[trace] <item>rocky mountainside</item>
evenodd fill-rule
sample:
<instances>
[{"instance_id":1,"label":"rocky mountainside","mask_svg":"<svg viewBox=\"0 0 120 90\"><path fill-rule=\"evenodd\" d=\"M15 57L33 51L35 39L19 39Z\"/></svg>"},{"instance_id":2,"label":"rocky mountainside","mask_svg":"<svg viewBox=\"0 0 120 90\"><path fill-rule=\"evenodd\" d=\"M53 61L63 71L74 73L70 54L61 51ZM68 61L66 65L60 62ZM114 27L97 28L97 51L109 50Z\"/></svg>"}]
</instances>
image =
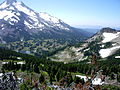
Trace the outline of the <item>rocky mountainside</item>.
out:
<instances>
[{"instance_id":1,"label":"rocky mountainside","mask_svg":"<svg viewBox=\"0 0 120 90\"><path fill-rule=\"evenodd\" d=\"M32 40L37 38L38 39L44 38L60 39L68 40L69 42L74 41L74 43L83 40L87 38L89 34L86 32L82 30L79 30L65 23L61 20L46 13L42 12L38 13L33 10L27 6L22 2L19 2L15 0L7 0L0 4L0 41L1 43L5 43L17 41L21 41Z\"/></svg>"},{"instance_id":2,"label":"rocky mountainside","mask_svg":"<svg viewBox=\"0 0 120 90\"><path fill-rule=\"evenodd\" d=\"M65 50L58 53L52 57L54 61L55 60L59 59L57 60L61 61L74 61L89 60L90 57L89 56L93 55L91 54L95 54L100 58L107 58L112 56L112 58L117 58L117 59L120 58L120 51L119 53L120 49L120 31L110 28L102 28L102 29L90 38L88 39L84 42L72 47L70 47L66 49ZM64 58L61 57L65 56L64 57ZM113 56L114 54L114 57Z\"/></svg>"},{"instance_id":3,"label":"rocky mountainside","mask_svg":"<svg viewBox=\"0 0 120 90\"><path fill-rule=\"evenodd\" d=\"M104 58L105 58L113 54L118 50L120 49L120 31L115 30L115 29L108 28L104 28L102 29L95 35L86 41L90 42L88 43L96 42L98 43L94 43L96 47L97 44L99 46L99 50L98 50L101 57Z\"/></svg>"}]
</instances>

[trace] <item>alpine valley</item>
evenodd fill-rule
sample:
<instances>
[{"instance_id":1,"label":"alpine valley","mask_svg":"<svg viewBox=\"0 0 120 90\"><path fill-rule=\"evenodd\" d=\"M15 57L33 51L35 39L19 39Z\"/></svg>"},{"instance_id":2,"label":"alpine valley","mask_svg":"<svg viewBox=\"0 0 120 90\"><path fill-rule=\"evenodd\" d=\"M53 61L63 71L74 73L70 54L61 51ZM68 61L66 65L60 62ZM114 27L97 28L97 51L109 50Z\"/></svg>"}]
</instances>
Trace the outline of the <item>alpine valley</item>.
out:
<instances>
[{"instance_id":1,"label":"alpine valley","mask_svg":"<svg viewBox=\"0 0 120 90\"><path fill-rule=\"evenodd\" d=\"M12 50L23 53L25 53L37 56L52 56L51 59L57 61L79 61L84 60L89 58L87 57L93 53L93 52L97 54L99 57L104 58L108 57L112 55L117 51L120 49L120 40L119 42L120 36L120 32L116 30L109 28L104 28L99 31L95 35L91 36L92 34L82 29L75 28L65 23L61 20L48 14L44 12L42 12L38 13L33 10L27 6L22 2L19 2L15 0L6 0L1 4L0 5L0 39L1 47L5 47ZM115 56L115 58L119 58L119 54L118 56ZM75 45L76 46L71 46L71 45Z\"/></svg>"},{"instance_id":2,"label":"alpine valley","mask_svg":"<svg viewBox=\"0 0 120 90\"><path fill-rule=\"evenodd\" d=\"M92 34L85 31L84 30L75 28L65 23L61 20L48 14L44 12L42 12L38 13L33 10L27 6L22 2L19 2L15 0L7 0L0 4L0 42L1 44L5 44L9 49L15 50L19 52L26 53L30 53L32 54L38 52L40 52L36 54L41 54L41 52L44 52L46 55L49 51L51 52L66 47L66 45L74 45L79 42L84 40L90 36L92 35Z\"/></svg>"},{"instance_id":3,"label":"alpine valley","mask_svg":"<svg viewBox=\"0 0 120 90\"><path fill-rule=\"evenodd\" d=\"M22 2L18 2L17 0L6 0L0 4L0 90L120 90L120 30L113 29L109 27L102 28L98 31L97 29L90 29L99 32L94 34L90 33L88 29L85 31L85 29L72 27L61 20L48 14L44 12L39 12L41 13L36 12L32 9L27 6ZM80 1L78 4L82 1L89 3L89 0L77 0L74 2ZM90 5L95 2L90 1ZM51 0L49 1L53 2L56 0ZM98 0L97 3L100 1L104 1L102 0ZM94 9L98 12L100 10ZM82 5L86 8L87 6ZM101 19L98 15L99 20ZM70 0L73 2L75 0ZM86 12L92 12L88 11L84 11ZM94 18L94 13L92 13ZM91 21L91 23L95 20ZM104 17L103 20L104 23ZM111 23L106 23L109 24Z\"/></svg>"}]
</instances>

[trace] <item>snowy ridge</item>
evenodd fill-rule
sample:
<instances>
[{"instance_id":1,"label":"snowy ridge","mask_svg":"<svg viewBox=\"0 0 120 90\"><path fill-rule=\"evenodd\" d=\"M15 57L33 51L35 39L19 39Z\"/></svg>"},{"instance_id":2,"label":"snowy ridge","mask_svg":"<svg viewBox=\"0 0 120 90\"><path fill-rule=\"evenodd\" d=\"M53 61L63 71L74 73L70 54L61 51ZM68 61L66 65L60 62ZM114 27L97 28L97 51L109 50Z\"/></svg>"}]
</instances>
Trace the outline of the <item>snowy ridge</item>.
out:
<instances>
[{"instance_id":1,"label":"snowy ridge","mask_svg":"<svg viewBox=\"0 0 120 90\"><path fill-rule=\"evenodd\" d=\"M22 14L19 12L22 12L26 14L27 16L28 14L29 21L31 20L31 22L29 22L25 21L24 22L27 27L31 29L32 28L40 28L40 27L37 15L34 11L30 9L21 2L14 2L10 4L7 3L7 1L3 3L0 7L1 11L0 12L1 16L0 14L0 19L4 19L5 21L9 21L10 24L13 25L16 23L18 23L20 19L19 16Z\"/></svg>"},{"instance_id":2,"label":"snowy ridge","mask_svg":"<svg viewBox=\"0 0 120 90\"><path fill-rule=\"evenodd\" d=\"M3 42L3 40L7 43L17 41L24 41L36 39L42 39L40 38L47 39L54 39L58 38L58 40L62 40L70 43L72 42L76 43L83 40L87 38L86 32L76 28L72 27L69 25L65 23L61 20L55 17L43 12L38 13L33 10L27 6L22 2L18 2L17 0L6 0L1 4L0 5L0 21L1 19L0 26L0 32L1 42ZM23 40L20 39L23 38Z\"/></svg>"},{"instance_id":3,"label":"snowy ridge","mask_svg":"<svg viewBox=\"0 0 120 90\"><path fill-rule=\"evenodd\" d=\"M16 9L23 12L28 15L32 16L36 16L36 13L30 9L26 6L25 7L24 3L20 2L15 2L11 5L15 6Z\"/></svg>"},{"instance_id":4,"label":"snowy ridge","mask_svg":"<svg viewBox=\"0 0 120 90\"><path fill-rule=\"evenodd\" d=\"M39 14L41 18L52 23L59 23L60 20L55 17L53 17L48 14L44 12L40 12Z\"/></svg>"},{"instance_id":5,"label":"snowy ridge","mask_svg":"<svg viewBox=\"0 0 120 90\"><path fill-rule=\"evenodd\" d=\"M23 21L25 22L23 22L26 26L27 27L30 29L34 29L36 28L41 30L45 28L45 26L50 27L55 27L56 29L67 30L71 30L69 29L70 27L70 26L66 24L59 19L57 19L57 18L50 15L46 13L41 12L39 13L36 12L28 7L22 2L18 2L15 0L6 0L8 1L4 1L0 6L0 19L4 19L4 20L9 22L12 25L14 25L20 21L20 19L19 19L22 13L26 14L26 17L24 18L28 19Z\"/></svg>"},{"instance_id":6,"label":"snowy ridge","mask_svg":"<svg viewBox=\"0 0 120 90\"><path fill-rule=\"evenodd\" d=\"M50 15L45 12L40 12L39 14L40 18L41 18L47 22L51 23L50 24L49 28L50 27L55 27L55 26L62 29L66 30L70 30L68 24L67 26L64 22L57 18ZM61 25L61 23L62 23L62 24Z\"/></svg>"}]
</instances>

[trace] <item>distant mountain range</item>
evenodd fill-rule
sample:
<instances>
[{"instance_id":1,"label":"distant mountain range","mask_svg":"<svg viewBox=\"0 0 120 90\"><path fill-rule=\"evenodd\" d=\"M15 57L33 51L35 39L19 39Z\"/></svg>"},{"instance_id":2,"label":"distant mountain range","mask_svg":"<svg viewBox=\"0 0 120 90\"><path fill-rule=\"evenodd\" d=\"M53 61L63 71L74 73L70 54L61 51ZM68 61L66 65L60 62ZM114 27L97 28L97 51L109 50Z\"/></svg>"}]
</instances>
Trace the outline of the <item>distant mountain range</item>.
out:
<instances>
[{"instance_id":1,"label":"distant mountain range","mask_svg":"<svg viewBox=\"0 0 120 90\"><path fill-rule=\"evenodd\" d=\"M23 41L37 39L57 39L61 39L66 40L66 41L75 43L83 40L92 35L87 32L81 29L77 30L79 29L72 27L69 25L65 23L61 20L46 13L42 12L38 13L33 10L27 6L22 2L19 2L15 0L6 0L1 4L0 5L0 42L2 43L6 43L18 41Z\"/></svg>"},{"instance_id":2,"label":"distant mountain range","mask_svg":"<svg viewBox=\"0 0 120 90\"><path fill-rule=\"evenodd\" d=\"M92 33L96 34L94 33L96 33L102 28L106 27L107 26L102 26L94 25L96 26L88 25L77 25L76 27L84 30L85 31ZM120 30L120 28L118 27L110 27L115 29L117 30Z\"/></svg>"}]
</instances>

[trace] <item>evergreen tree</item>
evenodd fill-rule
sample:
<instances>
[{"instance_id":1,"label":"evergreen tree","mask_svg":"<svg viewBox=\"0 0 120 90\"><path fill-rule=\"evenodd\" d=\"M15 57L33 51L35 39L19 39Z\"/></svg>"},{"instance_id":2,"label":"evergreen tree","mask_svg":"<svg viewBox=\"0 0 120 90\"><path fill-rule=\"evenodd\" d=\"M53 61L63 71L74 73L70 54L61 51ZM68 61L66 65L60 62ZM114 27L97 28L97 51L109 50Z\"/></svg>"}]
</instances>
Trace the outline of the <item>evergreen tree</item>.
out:
<instances>
[{"instance_id":1,"label":"evergreen tree","mask_svg":"<svg viewBox=\"0 0 120 90\"><path fill-rule=\"evenodd\" d=\"M28 85L24 83L20 85L20 90L28 90L30 89L26 86Z\"/></svg>"},{"instance_id":2,"label":"evergreen tree","mask_svg":"<svg viewBox=\"0 0 120 90\"><path fill-rule=\"evenodd\" d=\"M41 84L45 82L45 78L43 74L41 74L39 78L39 81Z\"/></svg>"},{"instance_id":3,"label":"evergreen tree","mask_svg":"<svg viewBox=\"0 0 120 90\"><path fill-rule=\"evenodd\" d=\"M118 73L117 76L117 81L120 82L120 73Z\"/></svg>"}]
</instances>

